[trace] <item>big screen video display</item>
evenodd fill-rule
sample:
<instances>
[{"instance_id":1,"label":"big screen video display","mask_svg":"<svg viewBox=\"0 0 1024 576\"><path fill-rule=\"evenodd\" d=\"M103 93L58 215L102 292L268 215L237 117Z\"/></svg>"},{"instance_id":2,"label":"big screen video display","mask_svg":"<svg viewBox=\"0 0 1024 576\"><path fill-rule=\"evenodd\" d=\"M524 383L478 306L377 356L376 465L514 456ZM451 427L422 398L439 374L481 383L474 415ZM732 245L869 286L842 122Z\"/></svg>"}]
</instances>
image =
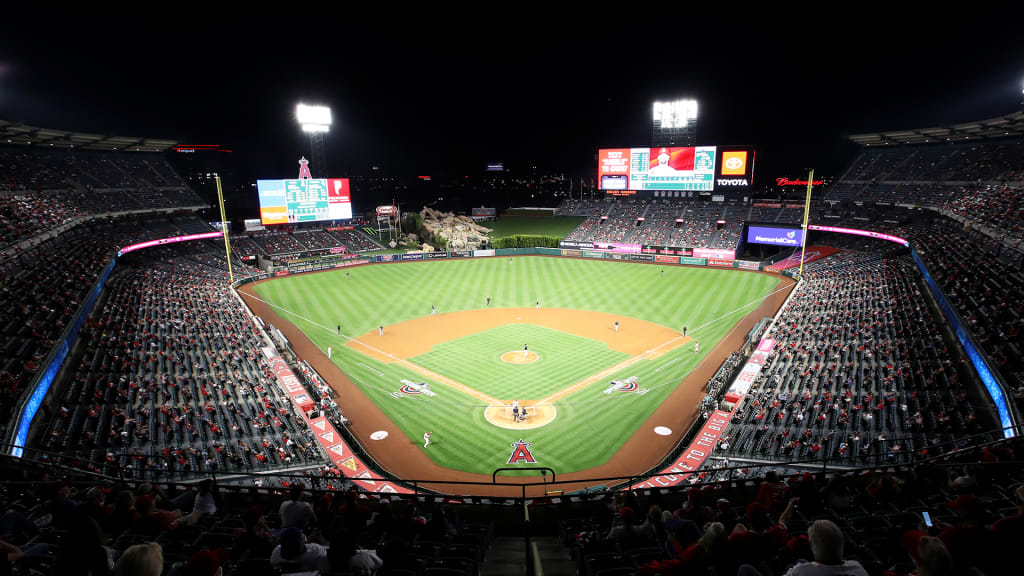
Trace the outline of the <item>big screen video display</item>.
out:
<instances>
[{"instance_id":1,"label":"big screen video display","mask_svg":"<svg viewBox=\"0 0 1024 576\"><path fill-rule=\"evenodd\" d=\"M800 228L782 227L774 227L750 225L747 231L746 242L752 244L760 244L791 247L798 247L802 245L803 237L803 232Z\"/></svg>"},{"instance_id":2,"label":"big screen video display","mask_svg":"<svg viewBox=\"0 0 1024 576\"><path fill-rule=\"evenodd\" d=\"M713 191L716 165L716 147L712 146L695 147L623 148L599 150L598 179L602 190L629 190L633 191L650 190Z\"/></svg>"},{"instance_id":3,"label":"big screen video display","mask_svg":"<svg viewBox=\"0 0 1024 576\"><path fill-rule=\"evenodd\" d=\"M326 179L258 180L257 187L259 198L261 224L267 225L327 220L352 219L351 199L349 179L344 178Z\"/></svg>"}]
</instances>

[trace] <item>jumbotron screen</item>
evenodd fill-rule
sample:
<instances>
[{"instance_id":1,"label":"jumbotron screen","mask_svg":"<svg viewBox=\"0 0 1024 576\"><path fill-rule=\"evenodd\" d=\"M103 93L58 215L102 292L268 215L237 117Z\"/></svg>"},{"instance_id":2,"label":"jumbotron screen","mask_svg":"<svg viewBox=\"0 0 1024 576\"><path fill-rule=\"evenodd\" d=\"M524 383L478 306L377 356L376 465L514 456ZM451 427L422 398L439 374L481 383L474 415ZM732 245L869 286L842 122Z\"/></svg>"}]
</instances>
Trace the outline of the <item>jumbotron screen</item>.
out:
<instances>
[{"instance_id":1,"label":"jumbotron screen","mask_svg":"<svg viewBox=\"0 0 1024 576\"><path fill-rule=\"evenodd\" d=\"M257 188L259 197L261 224L266 225L329 220L352 219L352 212L349 179L345 178L329 179L257 180Z\"/></svg>"},{"instance_id":2,"label":"jumbotron screen","mask_svg":"<svg viewBox=\"0 0 1024 576\"><path fill-rule=\"evenodd\" d=\"M712 146L693 147L623 148L599 149L598 181L602 190L628 190L632 191L651 190L713 191L716 172L716 147Z\"/></svg>"},{"instance_id":3,"label":"jumbotron screen","mask_svg":"<svg viewBox=\"0 0 1024 576\"><path fill-rule=\"evenodd\" d=\"M746 242L752 244L760 244L791 247L798 247L803 245L803 230L795 227L782 227L758 225L748 225Z\"/></svg>"}]
</instances>

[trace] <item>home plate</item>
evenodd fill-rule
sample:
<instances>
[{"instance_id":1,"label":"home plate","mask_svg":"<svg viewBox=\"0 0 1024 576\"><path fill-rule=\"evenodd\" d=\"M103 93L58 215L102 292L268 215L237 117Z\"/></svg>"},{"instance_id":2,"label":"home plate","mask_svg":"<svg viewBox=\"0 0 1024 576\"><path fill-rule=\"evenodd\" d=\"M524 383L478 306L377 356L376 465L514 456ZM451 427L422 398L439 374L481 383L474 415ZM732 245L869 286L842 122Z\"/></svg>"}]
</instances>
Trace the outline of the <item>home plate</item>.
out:
<instances>
[{"instance_id":1,"label":"home plate","mask_svg":"<svg viewBox=\"0 0 1024 576\"><path fill-rule=\"evenodd\" d=\"M377 431L371 434L370 437L373 440L383 440L390 434L386 431L380 430L382 431Z\"/></svg>"},{"instance_id":2,"label":"home plate","mask_svg":"<svg viewBox=\"0 0 1024 576\"><path fill-rule=\"evenodd\" d=\"M671 435L672 431L669 427L659 426L654 428L654 432L659 435L666 436Z\"/></svg>"}]
</instances>

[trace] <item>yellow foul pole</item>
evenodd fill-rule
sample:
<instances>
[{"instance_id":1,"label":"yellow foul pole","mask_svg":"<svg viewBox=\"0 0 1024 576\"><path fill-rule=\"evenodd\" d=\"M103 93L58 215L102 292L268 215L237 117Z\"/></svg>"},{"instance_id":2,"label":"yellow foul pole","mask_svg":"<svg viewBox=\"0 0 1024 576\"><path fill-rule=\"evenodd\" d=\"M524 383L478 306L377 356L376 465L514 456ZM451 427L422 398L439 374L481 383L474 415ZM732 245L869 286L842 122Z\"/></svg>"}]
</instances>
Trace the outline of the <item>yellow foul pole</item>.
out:
<instances>
[{"instance_id":1,"label":"yellow foul pole","mask_svg":"<svg viewBox=\"0 0 1024 576\"><path fill-rule=\"evenodd\" d=\"M804 211L803 226L802 224L803 235L801 245L801 257L798 278L802 278L802 274L804 263L804 258L808 234L808 224L811 196L813 185L813 178L814 170L811 169L808 177L806 197Z\"/></svg>"},{"instance_id":2,"label":"yellow foul pole","mask_svg":"<svg viewBox=\"0 0 1024 576\"><path fill-rule=\"evenodd\" d=\"M231 253L229 237L229 231L228 224L226 220L226 215L221 182L219 175L215 176L221 217L222 231L224 239L226 255L229 273L229 280L233 285L233 273L231 261Z\"/></svg>"}]
</instances>

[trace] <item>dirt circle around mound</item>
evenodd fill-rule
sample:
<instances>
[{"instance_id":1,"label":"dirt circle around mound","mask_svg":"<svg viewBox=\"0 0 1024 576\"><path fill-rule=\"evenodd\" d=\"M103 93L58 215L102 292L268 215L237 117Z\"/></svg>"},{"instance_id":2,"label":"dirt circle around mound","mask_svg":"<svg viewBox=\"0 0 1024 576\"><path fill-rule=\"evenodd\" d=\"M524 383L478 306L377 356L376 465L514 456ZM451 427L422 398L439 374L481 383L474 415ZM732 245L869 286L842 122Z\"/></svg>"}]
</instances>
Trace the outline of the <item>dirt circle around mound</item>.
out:
<instances>
[{"instance_id":1,"label":"dirt circle around mound","mask_svg":"<svg viewBox=\"0 0 1024 576\"><path fill-rule=\"evenodd\" d=\"M511 405L490 405L485 410L485 419L492 425L502 428L517 430L524 430L540 428L554 421L557 416L557 408L551 404L543 404L534 406L531 401L521 401L520 405L529 412L528 416L518 422L514 421L511 411Z\"/></svg>"},{"instance_id":2,"label":"dirt circle around mound","mask_svg":"<svg viewBox=\"0 0 1024 576\"><path fill-rule=\"evenodd\" d=\"M539 356L537 353L528 351L525 355L520 351L512 351L502 354L501 359L504 362L512 364L527 364L532 363L538 360Z\"/></svg>"}]
</instances>

